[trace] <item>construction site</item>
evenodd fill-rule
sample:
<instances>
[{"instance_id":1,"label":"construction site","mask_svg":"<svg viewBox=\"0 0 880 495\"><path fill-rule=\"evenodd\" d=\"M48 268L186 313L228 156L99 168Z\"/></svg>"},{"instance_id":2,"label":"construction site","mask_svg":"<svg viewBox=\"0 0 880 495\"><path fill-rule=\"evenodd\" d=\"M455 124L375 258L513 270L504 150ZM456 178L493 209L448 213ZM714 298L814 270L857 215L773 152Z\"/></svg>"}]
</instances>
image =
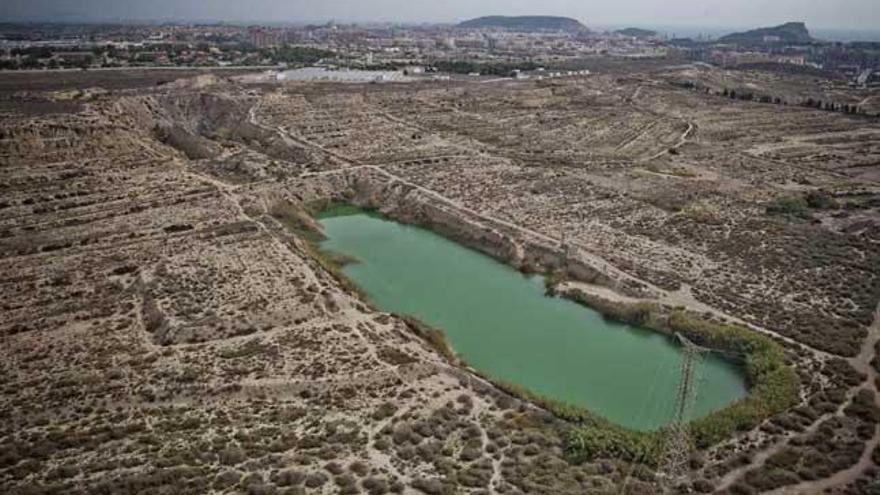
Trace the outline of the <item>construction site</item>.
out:
<instances>
[{"instance_id":1,"label":"construction site","mask_svg":"<svg viewBox=\"0 0 880 495\"><path fill-rule=\"evenodd\" d=\"M231 73L180 74L159 85L152 74L83 73L57 78L25 73L0 88L0 342L0 491L7 493L252 493L505 493L811 493L864 494L880 492L880 319L880 122L875 117L801 106L806 77L720 69L701 64L632 64L550 79L416 80L378 84L256 79ZM548 294L594 309L608 319L665 335L683 350L672 369L679 385L669 396L677 411L667 426L651 432L634 431L591 412L482 373L463 359L438 329L404 314L381 310L320 246L319 212L340 203L440 235L525 273L546 276ZM749 394L692 422L688 411L701 394L698 369L711 353L739 363ZM730 98L733 85L765 89L779 100ZM835 88L837 102L862 99Z\"/></svg>"}]
</instances>

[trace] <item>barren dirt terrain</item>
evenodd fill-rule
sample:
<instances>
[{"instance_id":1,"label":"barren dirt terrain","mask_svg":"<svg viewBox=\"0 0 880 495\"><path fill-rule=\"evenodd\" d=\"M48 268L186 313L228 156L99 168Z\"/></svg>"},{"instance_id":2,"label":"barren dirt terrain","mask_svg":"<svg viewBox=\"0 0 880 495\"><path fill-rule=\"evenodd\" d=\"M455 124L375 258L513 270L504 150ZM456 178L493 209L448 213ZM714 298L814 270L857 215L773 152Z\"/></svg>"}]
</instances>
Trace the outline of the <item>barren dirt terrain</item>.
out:
<instances>
[{"instance_id":1,"label":"barren dirt terrain","mask_svg":"<svg viewBox=\"0 0 880 495\"><path fill-rule=\"evenodd\" d=\"M877 400L880 278L880 120L837 112L722 97L718 81L773 85L773 92L800 91L805 80L745 71L728 76L706 66L674 66L623 71L611 67L589 76L540 81L434 82L378 85L302 83L248 85L227 74L166 81L167 75L90 75L88 80L48 84L44 75L20 76L0 88L0 493L548 493L773 492L879 493L880 489L880 411ZM624 303L653 303L744 326L779 343L799 380L798 404L691 456L688 476L670 487L652 467L611 455L571 456L571 420L482 379L447 353L434 332L413 320L376 311L309 242L311 204L346 200L431 229L528 271L565 271L561 292L577 291Z\"/></svg>"}]
</instances>

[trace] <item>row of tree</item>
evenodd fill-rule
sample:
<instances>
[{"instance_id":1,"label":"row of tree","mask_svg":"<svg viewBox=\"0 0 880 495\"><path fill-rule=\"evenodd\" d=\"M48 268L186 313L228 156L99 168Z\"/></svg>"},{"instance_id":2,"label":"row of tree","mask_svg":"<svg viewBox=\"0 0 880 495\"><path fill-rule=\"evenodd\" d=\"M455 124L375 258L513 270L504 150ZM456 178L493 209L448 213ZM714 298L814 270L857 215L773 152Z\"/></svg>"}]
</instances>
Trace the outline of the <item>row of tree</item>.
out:
<instances>
[{"instance_id":1,"label":"row of tree","mask_svg":"<svg viewBox=\"0 0 880 495\"><path fill-rule=\"evenodd\" d=\"M866 111L858 105L852 104L842 104L829 101L820 100L810 97L798 103L800 106L828 111L852 114L867 115ZM787 101L777 96L763 95L759 95L752 92L725 88L721 94L725 97L739 100L781 105L789 105Z\"/></svg>"},{"instance_id":2,"label":"row of tree","mask_svg":"<svg viewBox=\"0 0 880 495\"><path fill-rule=\"evenodd\" d=\"M855 104L843 103L843 104L830 101L825 101L809 97L795 104L808 108L813 108L826 111L838 112L855 115L869 115L865 109ZM725 88L719 93L722 97L738 100L780 105L789 105L790 103L781 97L763 94L758 94L752 91ZM692 81L676 82L676 86L709 94L719 94L707 86Z\"/></svg>"},{"instance_id":3,"label":"row of tree","mask_svg":"<svg viewBox=\"0 0 880 495\"><path fill-rule=\"evenodd\" d=\"M89 56L83 57L76 60L59 60L52 58L44 60L32 55L28 55L19 59L12 59L0 60L0 70L26 70L47 68L50 69L63 69L79 68L84 69L90 67L94 62L94 56Z\"/></svg>"},{"instance_id":4,"label":"row of tree","mask_svg":"<svg viewBox=\"0 0 880 495\"><path fill-rule=\"evenodd\" d=\"M446 72L458 74L465 74L478 73L483 75L504 76L510 75L512 71L517 70L529 71L537 69L539 65L530 61L512 61L508 62L504 61L480 62L468 60L437 60L430 63L440 72Z\"/></svg>"}]
</instances>

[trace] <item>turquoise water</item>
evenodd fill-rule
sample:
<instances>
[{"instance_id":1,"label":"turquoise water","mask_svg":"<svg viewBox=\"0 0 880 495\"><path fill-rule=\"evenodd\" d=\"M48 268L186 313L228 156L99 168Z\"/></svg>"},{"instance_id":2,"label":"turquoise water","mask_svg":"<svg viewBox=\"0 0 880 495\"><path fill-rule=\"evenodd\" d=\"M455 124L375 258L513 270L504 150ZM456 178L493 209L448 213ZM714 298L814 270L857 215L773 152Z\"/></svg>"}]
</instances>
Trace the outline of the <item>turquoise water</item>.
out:
<instances>
[{"instance_id":1,"label":"turquoise water","mask_svg":"<svg viewBox=\"0 0 880 495\"><path fill-rule=\"evenodd\" d=\"M493 377L515 383L544 396L584 407L620 425L641 430L656 429L671 420L681 355L680 349L669 337L650 331L608 321L595 311L563 299L545 297L542 277L525 275L481 253L462 246L424 229L400 224L372 214L349 211L341 215L328 214L319 219L328 238L320 245L323 249L353 256L361 262L344 266L343 272L364 290L375 305L385 311L412 315L443 331L452 347L469 365ZM700 380L694 416L706 415L748 394L741 368L712 355L699 366Z\"/></svg>"}]
</instances>

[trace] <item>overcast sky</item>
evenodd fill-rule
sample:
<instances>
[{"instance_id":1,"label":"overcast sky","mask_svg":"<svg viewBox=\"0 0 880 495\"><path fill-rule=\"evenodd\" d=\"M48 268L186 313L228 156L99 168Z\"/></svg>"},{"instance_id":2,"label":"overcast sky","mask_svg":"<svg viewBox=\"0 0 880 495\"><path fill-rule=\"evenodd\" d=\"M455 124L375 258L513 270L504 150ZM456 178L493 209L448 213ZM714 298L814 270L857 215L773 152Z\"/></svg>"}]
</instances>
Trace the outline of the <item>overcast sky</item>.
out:
<instances>
[{"instance_id":1,"label":"overcast sky","mask_svg":"<svg viewBox=\"0 0 880 495\"><path fill-rule=\"evenodd\" d=\"M577 18L588 25L675 25L737 27L768 25L794 20L805 21L812 27L867 29L880 28L880 0L549 0L0 0L0 19L9 21L33 19L80 20L199 20L309 22L332 19L339 21L448 22L489 14L521 15L526 14L564 15Z\"/></svg>"}]
</instances>

